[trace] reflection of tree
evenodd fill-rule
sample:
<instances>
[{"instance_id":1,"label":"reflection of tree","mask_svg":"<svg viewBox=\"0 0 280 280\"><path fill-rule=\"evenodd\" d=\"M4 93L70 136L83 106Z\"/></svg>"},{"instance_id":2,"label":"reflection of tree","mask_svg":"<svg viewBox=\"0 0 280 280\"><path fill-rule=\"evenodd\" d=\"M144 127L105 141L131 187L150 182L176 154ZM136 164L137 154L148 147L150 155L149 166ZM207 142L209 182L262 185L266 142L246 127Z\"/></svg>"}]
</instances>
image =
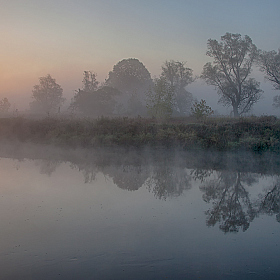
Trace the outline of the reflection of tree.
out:
<instances>
[{"instance_id":1,"label":"reflection of tree","mask_svg":"<svg viewBox=\"0 0 280 280\"><path fill-rule=\"evenodd\" d=\"M147 169L141 166L137 165L136 166L132 165L124 165L118 166L112 165L114 166L108 166L107 168L103 169L104 174L107 175L113 179L114 184L116 184L119 188L134 191L134 190L138 190L145 182L148 176L148 174Z\"/></svg>"},{"instance_id":2,"label":"reflection of tree","mask_svg":"<svg viewBox=\"0 0 280 280\"><path fill-rule=\"evenodd\" d=\"M192 170L191 171L191 175L194 180L198 180L202 183L203 181L212 174L213 174L213 170L198 169L194 169Z\"/></svg>"},{"instance_id":3,"label":"reflection of tree","mask_svg":"<svg viewBox=\"0 0 280 280\"><path fill-rule=\"evenodd\" d=\"M260 199L259 213L263 213L265 214L272 215L276 214L276 219L279 223L280 221L280 180L278 180L276 184L270 189L267 191L265 195L260 195Z\"/></svg>"},{"instance_id":4,"label":"reflection of tree","mask_svg":"<svg viewBox=\"0 0 280 280\"><path fill-rule=\"evenodd\" d=\"M155 166L151 174L146 183L148 187L149 191L153 192L156 197L160 199L165 199L169 196L177 196L181 195L184 190L192 188L190 182L191 178L192 177L188 174L187 169L180 167L175 167L171 164L166 163L158 166Z\"/></svg>"},{"instance_id":5,"label":"reflection of tree","mask_svg":"<svg viewBox=\"0 0 280 280\"><path fill-rule=\"evenodd\" d=\"M199 188L204 192L203 199L207 202L213 201L213 209L206 211L207 217L207 226L214 226L218 221L220 224L220 229L224 232L238 232L241 227L244 232L249 228L250 222L255 218L255 213L250 200L248 191L245 189L244 185L250 186L252 183L256 182L256 178L251 174L224 171L218 173L218 178L211 180Z\"/></svg>"},{"instance_id":6,"label":"reflection of tree","mask_svg":"<svg viewBox=\"0 0 280 280\"><path fill-rule=\"evenodd\" d=\"M51 176L52 174L61 163L61 161L48 159L46 160L42 160L38 161L39 163L40 169L40 173L43 174L47 174L45 175Z\"/></svg>"},{"instance_id":7,"label":"reflection of tree","mask_svg":"<svg viewBox=\"0 0 280 280\"><path fill-rule=\"evenodd\" d=\"M97 172L97 168L95 164L87 162L82 162L84 163L74 164L72 162L71 166L73 169L76 168L83 173L84 179L84 183L90 183L94 181L96 177Z\"/></svg>"}]
</instances>

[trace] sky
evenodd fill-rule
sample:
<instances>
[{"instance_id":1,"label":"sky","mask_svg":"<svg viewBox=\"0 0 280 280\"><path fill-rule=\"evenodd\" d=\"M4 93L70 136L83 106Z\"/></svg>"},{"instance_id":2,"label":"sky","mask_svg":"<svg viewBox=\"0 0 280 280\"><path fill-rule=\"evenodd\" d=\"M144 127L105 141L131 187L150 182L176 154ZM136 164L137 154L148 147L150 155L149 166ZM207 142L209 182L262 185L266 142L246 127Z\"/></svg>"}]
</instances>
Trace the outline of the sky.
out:
<instances>
[{"instance_id":1,"label":"sky","mask_svg":"<svg viewBox=\"0 0 280 280\"><path fill-rule=\"evenodd\" d=\"M50 74L64 90L63 94L69 102L77 89L82 87L83 71L88 70L95 72L99 81L103 82L116 63L125 58L137 58L144 64L153 77L159 75L164 61L173 59L187 62L187 66L191 68L196 76L200 75L204 64L212 60L206 54L208 39L219 39L227 32L249 35L258 48L268 51L280 49L280 0L136 0L0 0L0 41L1 45L0 60L0 99L7 97L14 108L21 110L28 108L32 93L33 86L38 84L38 78ZM217 104L218 96L215 90L199 78L187 88L198 99L204 98L212 108L224 114L231 112ZM264 91L263 98L255 107L253 114L278 114L279 109L272 109L272 97L280 92L274 91L272 85L264 80L263 75L256 70L253 74L261 84Z\"/></svg>"}]
</instances>

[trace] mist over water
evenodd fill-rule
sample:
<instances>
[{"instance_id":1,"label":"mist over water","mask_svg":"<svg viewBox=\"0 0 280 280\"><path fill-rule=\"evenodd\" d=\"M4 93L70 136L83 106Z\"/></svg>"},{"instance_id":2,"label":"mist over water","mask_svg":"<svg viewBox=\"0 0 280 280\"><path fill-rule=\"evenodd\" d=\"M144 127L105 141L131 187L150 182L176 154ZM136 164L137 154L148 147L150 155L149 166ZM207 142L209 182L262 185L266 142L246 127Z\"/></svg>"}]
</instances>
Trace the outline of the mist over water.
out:
<instances>
[{"instance_id":1,"label":"mist over water","mask_svg":"<svg viewBox=\"0 0 280 280\"><path fill-rule=\"evenodd\" d=\"M162 279L166 277L174 279L237 279L278 279L280 273L278 264L279 254L280 168L278 156L274 154L265 154L183 151L176 149L121 149L111 148L66 150L36 145L3 145L0 151L0 165L2 185L0 192L1 237L0 246L1 279Z\"/></svg>"}]
</instances>

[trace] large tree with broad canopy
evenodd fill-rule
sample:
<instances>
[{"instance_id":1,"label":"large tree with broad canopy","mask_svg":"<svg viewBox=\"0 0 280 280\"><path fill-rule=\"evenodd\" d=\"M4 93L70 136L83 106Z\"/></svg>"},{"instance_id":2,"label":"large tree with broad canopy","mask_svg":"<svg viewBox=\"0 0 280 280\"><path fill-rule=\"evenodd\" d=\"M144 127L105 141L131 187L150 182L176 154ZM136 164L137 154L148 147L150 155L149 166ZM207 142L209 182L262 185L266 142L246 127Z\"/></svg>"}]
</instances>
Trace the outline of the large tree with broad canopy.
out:
<instances>
[{"instance_id":1,"label":"large tree with broad canopy","mask_svg":"<svg viewBox=\"0 0 280 280\"><path fill-rule=\"evenodd\" d=\"M246 35L242 38L241 34L235 34L227 33L221 37L221 43L216 40L210 39L209 38L207 46L208 49L206 54L214 59L214 62L205 63L201 77L205 80L207 84L215 86L220 96L219 102L226 106L232 106L234 117L238 117L242 114L249 112L253 105L260 100L262 91L260 88L260 83L250 76L253 64L258 59L258 51L256 46L252 42L251 38Z\"/></svg>"}]
</instances>

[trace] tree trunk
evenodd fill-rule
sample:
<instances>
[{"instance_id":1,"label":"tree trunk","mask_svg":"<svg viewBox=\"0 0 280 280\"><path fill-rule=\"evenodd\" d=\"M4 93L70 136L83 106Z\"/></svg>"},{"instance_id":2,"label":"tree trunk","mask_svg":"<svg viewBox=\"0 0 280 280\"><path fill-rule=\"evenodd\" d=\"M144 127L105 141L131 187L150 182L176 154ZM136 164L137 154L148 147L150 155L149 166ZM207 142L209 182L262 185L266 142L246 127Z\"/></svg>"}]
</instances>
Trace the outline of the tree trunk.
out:
<instances>
[{"instance_id":1,"label":"tree trunk","mask_svg":"<svg viewBox=\"0 0 280 280\"><path fill-rule=\"evenodd\" d=\"M235 105L233 105L233 113L235 118L239 117L238 107Z\"/></svg>"}]
</instances>

